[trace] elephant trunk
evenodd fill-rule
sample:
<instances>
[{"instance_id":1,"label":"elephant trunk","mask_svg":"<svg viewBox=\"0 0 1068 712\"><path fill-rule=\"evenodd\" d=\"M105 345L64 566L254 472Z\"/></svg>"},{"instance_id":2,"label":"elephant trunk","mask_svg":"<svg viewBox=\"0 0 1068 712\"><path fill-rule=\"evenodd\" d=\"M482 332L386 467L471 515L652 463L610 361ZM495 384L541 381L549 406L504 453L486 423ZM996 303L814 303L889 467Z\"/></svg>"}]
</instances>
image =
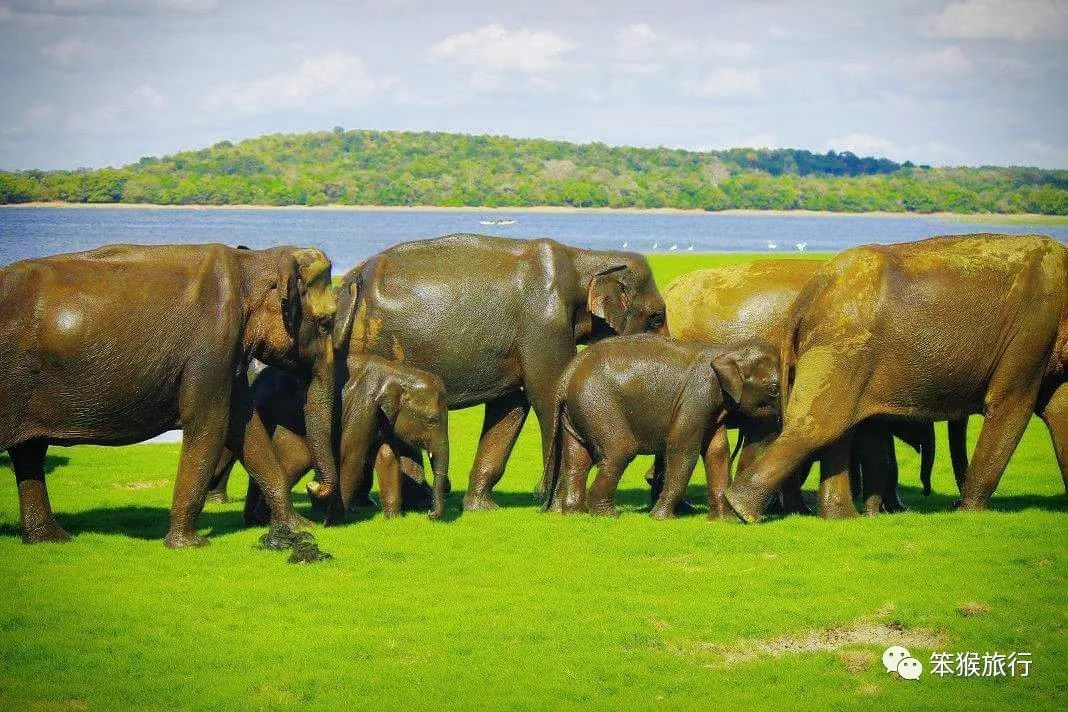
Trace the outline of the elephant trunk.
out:
<instances>
[{"instance_id":1,"label":"elephant trunk","mask_svg":"<svg viewBox=\"0 0 1068 712\"><path fill-rule=\"evenodd\" d=\"M430 463L433 474L432 506L428 516L433 520L441 520L444 516L444 501L448 482L449 464L449 448L447 439L436 444L430 451L429 455Z\"/></svg>"},{"instance_id":2,"label":"elephant trunk","mask_svg":"<svg viewBox=\"0 0 1068 712\"><path fill-rule=\"evenodd\" d=\"M334 446L334 426L336 410L336 395L333 357L322 359L314 372L308 386L305 410L305 421L306 435L316 474L315 478L307 486L308 495L317 505L326 506L329 512L339 495L337 457Z\"/></svg>"}]
</instances>

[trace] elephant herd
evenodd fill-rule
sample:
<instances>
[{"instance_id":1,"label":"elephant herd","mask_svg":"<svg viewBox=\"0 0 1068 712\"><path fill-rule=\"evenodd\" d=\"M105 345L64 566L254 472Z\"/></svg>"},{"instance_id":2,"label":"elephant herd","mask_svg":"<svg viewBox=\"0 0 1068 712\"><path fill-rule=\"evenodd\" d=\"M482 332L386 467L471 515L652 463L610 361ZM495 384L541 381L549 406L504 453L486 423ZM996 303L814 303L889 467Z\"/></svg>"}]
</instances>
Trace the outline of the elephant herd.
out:
<instances>
[{"instance_id":1,"label":"elephant herd","mask_svg":"<svg viewBox=\"0 0 1068 712\"><path fill-rule=\"evenodd\" d=\"M855 516L858 496L866 512L899 511L895 436L920 451L924 492L929 492L935 421L950 420L950 449L964 510L985 507L1033 413L1045 421L1068 489L1068 248L1041 236L967 235L849 249L828 261L768 260L689 273L668 284L662 298L645 257L634 253L578 249L549 239L519 240L463 234L396 245L362 262L333 287L330 261L317 249L286 247L258 250L212 245L160 246L119 245L14 263L0 270L0 449L9 453L18 488L22 537L27 543L69 539L52 514L45 483L45 454L50 444L131 444L180 427L183 437L166 544L171 547L203 545L194 525L207 499L225 499L227 475L238 460L251 474L244 519L285 532L308 526L290 502L293 485L310 469L309 497L332 525L353 508L375 504L368 495L376 472L385 515L420 508L441 519L449 490L448 410L485 404L484 422L463 506L468 511L495 509L492 495L531 408L539 420L544 468L537 492L548 511L614 514L614 488L635 455L653 454L651 515L663 519L689 507L683 494L699 458L707 475L709 517L757 522L769 506L787 514L809 511L800 490L812 464L819 461L818 512L826 518ZM964 447L967 416L986 415L970 464ZM726 429L738 428L740 453L734 478ZM429 456L434 486L423 475L423 452Z\"/></svg>"}]
</instances>

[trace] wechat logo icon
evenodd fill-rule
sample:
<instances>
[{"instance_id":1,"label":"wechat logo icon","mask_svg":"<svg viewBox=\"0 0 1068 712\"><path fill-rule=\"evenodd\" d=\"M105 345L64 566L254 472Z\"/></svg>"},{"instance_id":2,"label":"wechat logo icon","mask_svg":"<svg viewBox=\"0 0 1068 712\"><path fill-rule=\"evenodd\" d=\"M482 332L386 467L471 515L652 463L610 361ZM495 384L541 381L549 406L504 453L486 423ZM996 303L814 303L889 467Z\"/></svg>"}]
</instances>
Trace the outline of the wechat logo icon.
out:
<instances>
[{"instance_id":1,"label":"wechat logo icon","mask_svg":"<svg viewBox=\"0 0 1068 712\"><path fill-rule=\"evenodd\" d=\"M903 680L916 680L922 675L923 667L918 660L912 657L908 649L901 646L891 646L884 651L882 659L885 668L888 673L896 672Z\"/></svg>"}]
</instances>

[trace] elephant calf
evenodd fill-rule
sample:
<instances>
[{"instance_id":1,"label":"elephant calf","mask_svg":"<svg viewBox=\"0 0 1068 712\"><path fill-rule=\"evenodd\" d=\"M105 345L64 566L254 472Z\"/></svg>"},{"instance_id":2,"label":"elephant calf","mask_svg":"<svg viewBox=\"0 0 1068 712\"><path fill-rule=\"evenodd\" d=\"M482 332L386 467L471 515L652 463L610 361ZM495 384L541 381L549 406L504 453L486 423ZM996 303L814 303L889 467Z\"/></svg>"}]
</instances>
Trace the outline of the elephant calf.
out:
<instances>
[{"instance_id":1,"label":"elephant calf","mask_svg":"<svg viewBox=\"0 0 1068 712\"><path fill-rule=\"evenodd\" d=\"M328 513L328 523L336 522L351 506L367 503L376 454L382 445L392 445L395 452L399 444L429 451L435 479L429 505L431 518L442 517L449 462L448 421L445 391L439 378L424 371L374 356L353 355L348 360L349 377L341 392L339 495ZM256 377L253 387L255 408L271 435L271 442L286 475L289 489L312 468L311 452L304 434L304 395L299 381L279 369L267 368ZM403 507L413 508L428 501L424 495L425 483L410 482L397 467L380 468L380 490L383 512L388 517L399 516ZM259 486L251 479L245 501L245 520L252 523L264 518L265 505ZM233 461L232 457L216 476L214 492L225 492L225 478ZM313 490L319 483L312 482L308 489Z\"/></svg>"},{"instance_id":2,"label":"elephant calf","mask_svg":"<svg viewBox=\"0 0 1068 712\"><path fill-rule=\"evenodd\" d=\"M740 413L753 417L776 417L779 397L779 362L775 347L753 342L726 349L685 344L651 334L610 338L589 347L573 359L561 377L555 403L551 445L545 475L549 495L546 507L566 512L588 511L593 514L615 515L614 493L627 464L638 454L655 454L655 471L665 485L650 514L657 519L673 518L699 456L703 455L707 472L710 519L727 512L723 496L727 483L726 472L716 468L714 435L725 426L728 414ZM586 479L595 461L600 466L587 503Z\"/></svg>"}]
</instances>

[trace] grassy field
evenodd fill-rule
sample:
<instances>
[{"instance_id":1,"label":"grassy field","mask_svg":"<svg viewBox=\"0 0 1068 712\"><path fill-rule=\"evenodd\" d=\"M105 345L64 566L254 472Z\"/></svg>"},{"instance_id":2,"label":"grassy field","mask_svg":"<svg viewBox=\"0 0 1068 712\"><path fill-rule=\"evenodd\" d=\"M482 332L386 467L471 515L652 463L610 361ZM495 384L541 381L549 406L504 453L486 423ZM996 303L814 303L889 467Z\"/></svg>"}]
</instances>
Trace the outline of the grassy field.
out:
<instances>
[{"instance_id":1,"label":"grassy field","mask_svg":"<svg viewBox=\"0 0 1068 712\"><path fill-rule=\"evenodd\" d=\"M52 448L50 486L57 519L75 538L69 545L22 546L17 536L18 508L9 459L0 455L0 471L9 476L0 498L0 708L21 710L112 709L464 708L697 708L1064 709L1068 694L1068 544L1068 506L1043 424L1033 421L986 514L958 514L942 425L933 496L920 496L916 457L901 449L903 496L913 513L836 522L793 516L756 526L707 522L702 515L658 523L646 517L645 457L635 462L619 488L623 515L615 520L541 515L530 498L539 470L537 426L531 417L496 495L501 511L463 516L459 509L481 422L478 408L453 414L453 483L445 524L414 514L395 522L370 514L345 526L315 531L319 542L336 560L309 566L288 566L285 555L252 550L262 530L242 528L239 503L208 506L199 523L213 544L201 550L169 551L162 546L179 446ZM928 669L931 652L1031 652L1029 678L924 677L908 682L884 672L880 655L889 644L904 644ZM658 256L653 263L661 284L691 268L743 260L745 256ZM692 501L704 502L704 479L697 474L688 494ZM241 500L244 475L231 480L231 495Z\"/></svg>"}]
</instances>

